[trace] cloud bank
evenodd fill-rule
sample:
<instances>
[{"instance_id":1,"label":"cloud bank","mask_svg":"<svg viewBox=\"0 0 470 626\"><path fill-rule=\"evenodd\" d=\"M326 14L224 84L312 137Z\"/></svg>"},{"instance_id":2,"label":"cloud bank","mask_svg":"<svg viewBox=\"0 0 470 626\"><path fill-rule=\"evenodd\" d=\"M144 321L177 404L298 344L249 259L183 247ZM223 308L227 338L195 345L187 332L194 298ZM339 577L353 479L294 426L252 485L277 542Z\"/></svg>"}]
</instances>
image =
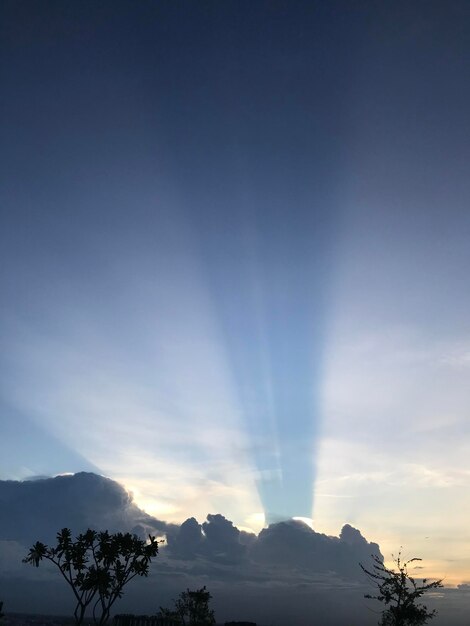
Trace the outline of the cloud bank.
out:
<instances>
[{"instance_id":1,"label":"cloud bank","mask_svg":"<svg viewBox=\"0 0 470 626\"><path fill-rule=\"evenodd\" d=\"M129 493L115 481L90 473L83 473L23 481L0 481L0 584L4 601L10 611L26 611L48 613L67 613L71 607L70 593L53 568L42 566L37 570L20 563L33 541L39 540L53 544L58 530L65 526L77 534L89 527L114 531L133 531L142 536L149 531L167 537L148 579L130 585L118 609L122 611L152 613L178 595L181 590L206 584L213 594L215 611L225 619L256 619L260 624L269 618L272 623L280 623L265 607L276 607L282 597L284 609L277 607L275 613L298 610L311 594L307 588L323 595L323 604L340 589L361 602L359 561L367 560L371 553L380 554L378 545L367 541L357 530L348 525L344 526L339 537L330 537L316 532L301 521L291 520L270 525L257 535L239 529L221 514L209 514L202 524L192 516L179 526L155 519L137 507Z\"/></svg>"},{"instance_id":2,"label":"cloud bank","mask_svg":"<svg viewBox=\"0 0 470 626\"><path fill-rule=\"evenodd\" d=\"M218 620L249 620L262 624L306 626L314 622L327 626L367 626L377 622L377 613L371 611L363 595L369 590L358 563L368 563L372 553L381 556L378 544L367 541L358 530L346 523L337 538L316 532L302 521L292 519L272 524L257 535L239 529L220 513L208 514L202 524L192 516L180 525L170 524L152 517L137 507L130 493L114 481L95 474L83 473L24 481L0 481L0 588L7 611L66 614L72 611L71 593L53 567L31 568L20 561L35 540L54 543L56 532L65 525L78 533L89 527L114 531L132 531L143 536L149 531L167 538L151 570L150 577L130 584L115 611L152 614L161 606L168 606L182 590L207 585L213 596L213 604ZM435 624L460 624L456 609L467 599L468 591L464 585L462 590L447 590L442 599L433 599L442 614Z\"/></svg>"}]
</instances>

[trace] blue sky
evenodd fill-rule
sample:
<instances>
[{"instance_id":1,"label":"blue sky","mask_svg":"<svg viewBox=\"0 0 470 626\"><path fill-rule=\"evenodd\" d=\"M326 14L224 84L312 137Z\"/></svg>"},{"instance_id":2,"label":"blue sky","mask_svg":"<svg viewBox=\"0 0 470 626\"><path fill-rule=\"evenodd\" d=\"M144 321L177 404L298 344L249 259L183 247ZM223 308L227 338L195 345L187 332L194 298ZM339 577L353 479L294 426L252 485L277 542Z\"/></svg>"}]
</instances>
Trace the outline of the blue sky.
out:
<instances>
[{"instance_id":1,"label":"blue sky","mask_svg":"<svg viewBox=\"0 0 470 626\"><path fill-rule=\"evenodd\" d=\"M315 528L331 532L350 520L391 551L404 544L426 551L437 572L470 579L467 484L470 475L468 426L470 347L468 268L469 264L468 7L464 2L395 3L170 2L61 3L5 2L1 10L1 190L0 275L1 477L94 470L124 482L144 508L172 522L218 510L244 527L259 529L266 519L313 516ZM431 549L424 537L439 537Z\"/></svg>"}]
</instances>

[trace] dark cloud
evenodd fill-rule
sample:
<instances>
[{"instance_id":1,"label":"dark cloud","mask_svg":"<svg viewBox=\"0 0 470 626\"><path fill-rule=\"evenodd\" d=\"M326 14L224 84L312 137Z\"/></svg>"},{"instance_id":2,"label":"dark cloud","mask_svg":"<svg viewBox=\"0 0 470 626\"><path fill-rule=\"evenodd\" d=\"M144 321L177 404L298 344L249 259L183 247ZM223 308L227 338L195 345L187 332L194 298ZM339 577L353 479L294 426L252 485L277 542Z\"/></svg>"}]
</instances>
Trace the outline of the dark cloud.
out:
<instances>
[{"instance_id":1,"label":"dark cloud","mask_svg":"<svg viewBox=\"0 0 470 626\"><path fill-rule=\"evenodd\" d=\"M190 559L201 553L204 538L202 532L202 527L193 516L186 520L179 528L172 532L167 533L167 542L168 550L174 557L184 559Z\"/></svg>"},{"instance_id":2,"label":"dark cloud","mask_svg":"<svg viewBox=\"0 0 470 626\"><path fill-rule=\"evenodd\" d=\"M374 543L368 543L359 531L348 525L344 526L339 537L332 537L316 532L301 521L290 520L272 525L261 531L255 543L251 546L250 555L254 561L263 564L284 568L300 570L312 573L333 573L340 577L350 579L357 579L361 577L361 571L358 566L359 562L368 563L372 553L381 557L379 546Z\"/></svg>"},{"instance_id":3,"label":"dark cloud","mask_svg":"<svg viewBox=\"0 0 470 626\"><path fill-rule=\"evenodd\" d=\"M198 556L214 562L225 563L235 563L240 561L246 556L247 546L250 542L255 540L256 536L245 532L243 533L221 514L209 514L205 522L200 525L195 518L188 518L176 532L168 532L167 537L167 551L169 556L181 559L189 559Z\"/></svg>"},{"instance_id":4,"label":"dark cloud","mask_svg":"<svg viewBox=\"0 0 470 626\"><path fill-rule=\"evenodd\" d=\"M381 555L378 545L367 541L358 530L348 525L344 526L339 537L331 537L316 532L302 522L293 520L272 524L257 535L242 532L221 514L209 514L203 524L191 517L178 527L156 519L137 507L129 493L117 482L96 474L83 472L77 474L23 481L0 481L0 541L28 546L35 541L54 542L57 531L63 527L70 527L73 533L78 533L90 527L112 531L133 531L142 536L149 532L167 535L167 544L161 551L162 557L173 563L174 569L197 569L201 574L212 575L216 566L231 567L230 576L241 566L246 574L257 579L263 578L263 569L275 569L278 573L294 569L308 574L331 573L344 578L356 579L360 576L359 561L367 562L371 554ZM225 569L224 578L229 575Z\"/></svg>"},{"instance_id":5,"label":"dark cloud","mask_svg":"<svg viewBox=\"0 0 470 626\"><path fill-rule=\"evenodd\" d=\"M249 533L243 533L221 514L209 515L203 524L199 524L194 517L185 521L178 530L168 533L168 544L164 552L167 557L191 561L198 557L197 567L200 572L211 573L215 564L244 565L244 575L259 577L263 569L274 569L274 577L279 576L283 579L283 572L294 570L298 573L315 574L333 574L342 578L356 580L362 578L362 572L358 566L359 562L368 563L372 555L382 556L377 543L370 543L361 535L360 531L347 524L343 527L339 537L333 537L318 533L301 521L293 520L272 524L257 536Z\"/></svg>"},{"instance_id":6,"label":"dark cloud","mask_svg":"<svg viewBox=\"0 0 470 626\"><path fill-rule=\"evenodd\" d=\"M138 508L127 491L117 482L96 474L82 472L77 474L22 481L0 481L0 539L17 542L27 545L37 540L52 543L59 528L68 527L76 534L88 528L107 529L112 532L132 530L141 536L148 531L160 534L167 531L171 526L150 516Z\"/></svg>"}]
</instances>

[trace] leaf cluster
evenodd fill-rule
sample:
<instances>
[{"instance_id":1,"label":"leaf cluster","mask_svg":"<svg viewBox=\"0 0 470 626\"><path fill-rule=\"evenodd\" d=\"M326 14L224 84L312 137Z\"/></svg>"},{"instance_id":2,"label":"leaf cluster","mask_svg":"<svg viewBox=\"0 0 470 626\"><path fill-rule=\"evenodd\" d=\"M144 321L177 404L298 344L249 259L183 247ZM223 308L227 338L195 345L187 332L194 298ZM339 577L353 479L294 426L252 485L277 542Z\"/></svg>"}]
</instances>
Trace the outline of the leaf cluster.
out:
<instances>
[{"instance_id":1,"label":"leaf cluster","mask_svg":"<svg viewBox=\"0 0 470 626\"><path fill-rule=\"evenodd\" d=\"M107 531L100 532L90 529L73 539L69 528L64 528L57 535L57 546L51 547L38 541L30 549L28 554L23 561L37 567L43 559L55 565L74 593L76 604L74 615L76 624L81 624L88 606L92 605L95 624L103 625L107 620L114 602L123 595L123 587L135 577L148 575L150 562L158 553L158 542L153 536L149 536L148 543L129 533L121 533L111 534Z\"/></svg>"},{"instance_id":2,"label":"leaf cluster","mask_svg":"<svg viewBox=\"0 0 470 626\"><path fill-rule=\"evenodd\" d=\"M420 598L426 593L443 586L442 580L430 581L426 579L416 579L409 574L408 569L410 564L422 560L418 558L413 558L403 562L400 552L394 561L398 570L388 569L377 555L372 555L373 563L371 570L360 564L361 568L368 577L377 587L378 591L377 595L365 594L364 598L375 599L385 604L386 609L382 615L381 626L421 626L425 624L437 614L435 610L429 611L426 605L419 603Z\"/></svg>"}]
</instances>

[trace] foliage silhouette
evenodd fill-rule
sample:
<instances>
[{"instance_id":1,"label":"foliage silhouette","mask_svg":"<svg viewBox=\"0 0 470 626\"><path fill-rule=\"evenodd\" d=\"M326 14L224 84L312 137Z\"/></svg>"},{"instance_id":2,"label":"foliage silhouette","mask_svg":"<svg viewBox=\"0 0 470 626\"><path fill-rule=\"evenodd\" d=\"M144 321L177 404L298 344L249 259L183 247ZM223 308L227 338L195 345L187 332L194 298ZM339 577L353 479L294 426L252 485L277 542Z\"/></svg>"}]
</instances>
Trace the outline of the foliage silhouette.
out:
<instances>
[{"instance_id":1,"label":"foliage silhouette","mask_svg":"<svg viewBox=\"0 0 470 626\"><path fill-rule=\"evenodd\" d=\"M4 615L3 612L3 601L0 601L0 624L3 620Z\"/></svg>"},{"instance_id":2,"label":"foliage silhouette","mask_svg":"<svg viewBox=\"0 0 470 626\"><path fill-rule=\"evenodd\" d=\"M92 605L94 623L102 626L108 620L111 608L116 600L122 597L124 586L137 576L147 576L151 560L158 554L158 541L151 535L148 543L131 534L100 532L90 529L79 535L73 542L70 529L64 528L57 535L57 547L50 547L38 541L31 548L23 561L37 567L44 558L57 566L63 577L70 586L74 594L76 602L74 613L75 622L77 626L82 623L88 606Z\"/></svg>"},{"instance_id":3,"label":"foliage silhouette","mask_svg":"<svg viewBox=\"0 0 470 626\"><path fill-rule=\"evenodd\" d=\"M378 595L365 594L364 598L375 599L384 603L387 608L383 611L381 621L378 623L382 626L421 626L425 624L436 615L436 610L429 611L426 605L417 603L419 599L426 593L435 589L443 587L442 580L428 582L426 578L419 581L412 577L408 572L408 567L411 563L423 560L415 557L406 561L402 560L400 551L394 561L397 567L397 571L387 568L377 555L372 555L373 562L372 569L367 569L360 563L361 568L378 589Z\"/></svg>"},{"instance_id":4,"label":"foliage silhouette","mask_svg":"<svg viewBox=\"0 0 470 626\"><path fill-rule=\"evenodd\" d=\"M159 617L175 620L179 624L183 626L211 626L215 624L214 610L209 609L209 603L212 596L205 586L199 590L191 591L188 589L180 594L179 598L174 603L174 609L167 609L160 607Z\"/></svg>"}]
</instances>

